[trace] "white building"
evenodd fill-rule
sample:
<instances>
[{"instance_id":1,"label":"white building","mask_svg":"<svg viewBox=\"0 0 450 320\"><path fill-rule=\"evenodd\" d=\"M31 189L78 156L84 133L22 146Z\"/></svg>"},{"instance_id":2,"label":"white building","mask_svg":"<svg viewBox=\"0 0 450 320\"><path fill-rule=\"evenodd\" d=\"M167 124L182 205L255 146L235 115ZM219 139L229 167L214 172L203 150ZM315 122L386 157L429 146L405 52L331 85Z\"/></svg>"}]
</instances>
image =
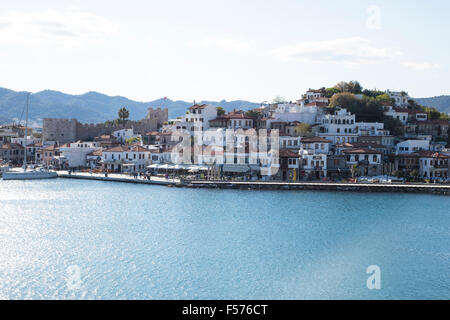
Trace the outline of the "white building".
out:
<instances>
[{"instance_id":1,"label":"white building","mask_svg":"<svg viewBox=\"0 0 450 320\"><path fill-rule=\"evenodd\" d=\"M320 125L319 130L319 136L326 139L330 140L334 144L338 144L348 142L356 142L358 138L358 131L355 119L355 115L350 113L346 109L342 108L337 110L332 114L322 115L319 120Z\"/></svg>"},{"instance_id":2,"label":"white building","mask_svg":"<svg viewBox=\"0 0 450 320\"><path fill-rule=\"evenodd\" d=\"M303 171L302 175L306 178L310 180L317 180L323 178L327 176L327 154L316 154L308 150L300 150L300 154L302 166L302 171Z\"/></svg>"},{"instance_id":3,"label":"white building","mask_svg":"<svg viewBox=\"0 0 450 320\"><path fill-rule=\"evenodd\" d=\"M408 102L410 99L410 98L407 93L403 92L393 92L389 90L386 90L385 93L389 95L390 98L394 100L397 107L404 107L408 106Z\"/></svg>"},{"instance_id":4,"label":"white building","mask_svg":"<svg viewBox=\"0 0 450 320\"><path fill-rule=\"evenodd\" d=\"M0 144L3 143L12 142L10 141L14 138L20 137L19 136L18 132L15 131L8 127L0 127Z\"/></svg>"},{"instance_id":5,"label":"white building","mask_svg":"<svg viewBox=\"0 0 450 320\"><path fill-rule=\"evenodd\" d=\"M348 149L341 151L346 157L346 163L348 168L351 169L355 166L359 172L359 175L366 176L376 176L381 175L383 171L382 156L382 152L373 149L360 148Z\"/></svg>"},{"instance_id":6,"label":"white building","mask_svg":"<svg viewBox=\"0 0 450 320\"><path fill-rule=\"evenodd\" d=\"M300 145L301 137L296 137L288 135L281 135L280 133L279 137L280 143L280 148L287 149L300 149Z\"/></svg>"},{"instance_id":7,"label":"white building","mask_svg":"<svg viewBox=\"0 0 450 320\"><path fill-rule=\"evenodd\" d=\"M304 104L288 103L278 104L274 111L273 110L272 116L276 121L289 122L302 122L307 123L311 125L317 123L318 117L324 114L324 107L317 104L309 106L305 106Z\"/></svg>"},{"instance_id":8,"label":"white building","mask_svg":"<svg viewBox=\"0 0 450 320\"><path fill-rule=\"evenodd\" d=\"M389 116L393 118L398 120L404 125L408 122L408 118L409 116L407 111L399 109L396 109L391 106L389 106L385 112L384 110L384 115Z\"/></svg>"},{"instance_id":9,"label":"white building","mask_svg":"<svg viewBox=\"0 0 450 320\"><path fill-rule=\"evenodd\" d=\"M320 137L314 137L310 138L301 138L301 148L299 153L301 158L302 164L302 168L304 176L309 179L319 179L323 178L327 176L327 157L330 151L330 147L331 141Z\"/></svg>"},{"instance_id":10,"label":"white building","mask_svg":"<svg viewBox=\"0 0 450 320\"><path fill-rule=\"evenodd\" d=\"M151 162L151 151L141 146L137 145L131 146L119 146L108 149L103 151L102 156L102 160L104 168L109 170L121 172L144 172L146 168Z\"/></svg>"},{"instance_id":11,"label":"white building","mask_svg":"<svg viewBox=\"0 0 450 320\"><path fill-rule=\"evenodd\" d=\"M430 148L430 141L426 140L406 140L396 145L396 153L399 154L409 154L414 153L420 151L428 151Z\"/></svg>"},{"instance_id":12,"label":"white building","mask_svg":"<svg viewBox=\"0 0 450 320\"><path fill-rule=\"evenodd\" d=\"M420 166L419 173L421 177L431 179L437 179L448 180L449 176L449 156L447 155L435 152L430 152L424 151L419 153L419 164Z\"/></svg>"},{"instance_id":13,"label":"white building","mask_svg":"<svg viewBox=\"0 0 450 320\"><path fill-rule=\"evenodd\" d=\"M254 127L254 120L253 118L242 113L230 113L223 115L209 121L209 126L216 128L239 129L250 129Z\"/></svg>"},{"instance_id":14,"label":"white building","mask_svg":"<svg viewBox=\"0 0 450 320\"><path fill-rule=\"evenodd\" d=\"M359 136L371 136L390 135L389 131L384 130L384 123L372 122L356 122L356 128Z\"/></svg>"},{"instance_id":15,"label":"white building","mask_svg":"<svg viewBox=\"0 0 450 320\"><path fill-rule=\"evenodd\" d=\"M316 101L321 98L324 98L324 96L321 90L320 89L318 90L309 89L306 93L305 95L307 100L311 101L309 102Z\"/></svg>"},{"instance_id":16,"label":"white building","mask_svg":"<svg viewBox=\"0 0 450 320\"><path fill-rule=\"evenodd\" d=\"M328 154L330 151L330 147L331 141L320 137L313 137L311 138L301 138L301 148L302 150L306 150L311 154Z\"/></svg>"},{"instance_id":17,"label":"white building","mask_svg":"<svg viewBox=\"0 0 450 320\"><path fill-rule=\"evenodd\" d=\"M99 166L100 166L102 158L102 149L100 148L86 155L86 162L85 167L93 169Z\"/></svg>"},{"instance_id":18,"label":"white building","mask_svg":"<svg viewBox=\"0 0 450 320\"><path fill-rule=\"evenodd\" d=\"M208 130L210 126L209 121L217 118L217 107L207 104L195 104L189 108L184 118L175 120L175 127L177 130L184 129L193 132L195 127L198 130Z\"/></svg>"},{"instance_id":19,"label":"white building","mask_svg":"<svg viewBox=\"0 0 450 320\"><path fill-rule=\"evenodd\" d=\"M25 139L28 147L28 145L30 145L35 144L40 142L40 139L29 136L28 136L26 140L24 137L16 138L11 138L11 142L14 143L19 144L23 146L25 146Z\"/></svg>"},{"instance_id":20,"label":"white building","mask_svg":"<svg viewBox=\"0 0 450 320\"><path fill-rule=\"evenodd\" d=\"M77 141L77 142L66 144L60 147L61 156L66 159L68 164L69 168L84 167L86 166L87 155L102 148L98 142L87 142Z\"/></svg>"},{"instance_id":21,"label":"white building","mask_svg":"<svg viewBox=\"0 0 450 320\"><path fill-rule=\"evenodd\" d=\"M391 106L390 106L384 111L384 115L393 117L393 118L398 120L401 121L404 126L408 121L427 121L428 119L428 114L424 111L405 108L395 108Z\"/></svg>"},{"instance_id":22,"label":"white building","mask_svg":"<svg viewBox=\"0 0 450 320\"><path fill-rule=\"evenodd\" d=\"M138 135L134 135L134 133L133 129L121 129L123 130L118 130L113 132L112 134L116 139L122 143L125 143L126 141L127 140L134 137L139 137Z\"/></svg>"}]
</instances>

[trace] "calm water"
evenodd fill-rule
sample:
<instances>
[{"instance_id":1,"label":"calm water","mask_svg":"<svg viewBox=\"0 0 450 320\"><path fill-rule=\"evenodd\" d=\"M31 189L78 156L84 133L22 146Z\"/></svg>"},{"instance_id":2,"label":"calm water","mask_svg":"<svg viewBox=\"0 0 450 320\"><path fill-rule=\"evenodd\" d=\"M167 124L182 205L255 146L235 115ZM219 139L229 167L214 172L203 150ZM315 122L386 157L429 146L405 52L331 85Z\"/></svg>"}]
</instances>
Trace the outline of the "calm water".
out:
<instances>
[{"instance_id":1,"label":"calm water","mask_svg":"<svg viewBox=\"0 0 450 320\"><path fill-rule=\"evenodd\" d=\"M0 299L7 299L118 299L362 299L386 299L450 298L450 197L430 195L254 191L181 189L116 183L57 179L49 181L0 181ZM375 264L381 268L382 288L378 291L368 290L366 268Z\"/></svg>"}]
</instances>

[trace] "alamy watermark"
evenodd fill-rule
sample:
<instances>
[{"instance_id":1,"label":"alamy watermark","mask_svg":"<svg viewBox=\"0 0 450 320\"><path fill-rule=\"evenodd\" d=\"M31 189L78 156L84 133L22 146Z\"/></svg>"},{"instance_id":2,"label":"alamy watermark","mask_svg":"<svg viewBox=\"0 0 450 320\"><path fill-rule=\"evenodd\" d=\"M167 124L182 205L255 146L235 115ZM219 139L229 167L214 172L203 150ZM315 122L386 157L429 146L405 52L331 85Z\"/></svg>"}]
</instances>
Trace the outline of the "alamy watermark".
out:
<instances>
[{"instance_id":1,"label":"alamy watermark","mask_svg":"<svg viewBox=\"0 0 450 320\"><path fill-rule=\"evenodd\" d=\"M261 129L257 130L253 129L229 129L223 130L219 129L199 130L193 130L179 129L172 132L171 139L174 142L178 142L172 149L170 153L171 162L177 165L197 164L216 165L224 165L228 164L239 165L251 165L258 166L261 176L276 175L279 169L279 151L280 145L279 130L271 130Z\"/></svg>"},{"instance_id":2,"label":"alamy watermark","mask_svg":"<svg viewBox=\"0 0 450 320\"><path fill-rule=\"evenodd\" d=\"M375 5L370 5L366 10L368 17L366 21L366 25L368 29L375 30L380 30L382 25L381 18L381 9L379 6Z\"/></svg>"},{"instance_id":3,"label":"alamy watermark","mask_svg":"<svg viewBox=\"0 0 450 320\"><path fill-rule=\"evenodd\" d=\"M66 281L67 289L70 291L77 291L81 289L81 283L82 285L81 276L81 270L79 266L77 265L70 265L66 270L67 278L66 276Z\"/></svg>"},{"instance_id":4,"label":"alamy watermark","mask_svg":"<svg viewBox=\"0 0 450 320\"><path fill-rule=\"evenodd\" d=\"M367 280L366 284L368 289L371 290L380 290L381 288L381 270L379 266L375 265L372 265L367 268L366 273L370 275Z\"/></svg>"}]
</instances>

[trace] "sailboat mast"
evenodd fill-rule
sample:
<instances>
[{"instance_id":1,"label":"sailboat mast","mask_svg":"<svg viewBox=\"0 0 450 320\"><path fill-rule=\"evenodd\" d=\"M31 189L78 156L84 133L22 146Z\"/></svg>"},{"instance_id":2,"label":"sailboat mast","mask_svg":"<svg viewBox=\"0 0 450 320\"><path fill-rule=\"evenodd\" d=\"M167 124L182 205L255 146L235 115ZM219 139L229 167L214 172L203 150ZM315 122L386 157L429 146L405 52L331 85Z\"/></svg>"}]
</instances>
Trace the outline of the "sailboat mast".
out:
<instances>
[{"instance_id":1,"label":"sailboat mast","mask_svg":"<svg viewBox=\"0 0 450 320\"><path fill-rule=\"evenodd\" d=\"M24 146L25 144L24 161L24 170L28 169L27 168L27 145L28 127L28 117L29 101L30 93L28 93L27 96L27 101L26 114L26 118L25 135L25 141Z\"/></svg>"}]
</instances>

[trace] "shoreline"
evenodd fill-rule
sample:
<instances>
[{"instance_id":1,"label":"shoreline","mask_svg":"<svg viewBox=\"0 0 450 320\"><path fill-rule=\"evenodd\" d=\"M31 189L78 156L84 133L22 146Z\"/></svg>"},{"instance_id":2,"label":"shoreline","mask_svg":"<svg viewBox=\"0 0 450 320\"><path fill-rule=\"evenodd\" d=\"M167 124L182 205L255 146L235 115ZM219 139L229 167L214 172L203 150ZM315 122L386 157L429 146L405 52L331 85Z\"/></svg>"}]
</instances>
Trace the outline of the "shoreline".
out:
<instances>
[{"instance_id":1,"label":"shoreline","mask_svg":"<svg viewBox=\"0 0 450 320\"><path fill-rule=\"evenodd\" d=\"M57 176L61 178L91 180L117 182L141 184L154 185L161 185L169 187L192 188L224 189L259 190L283 190L316 191L333 191L356 192L391 192L414 193L422 193L442 195L450 195L450 185L418 184L401 184L359 183L312 182L297 182L293 183L289 182L263 181L205 181L201 180L185 181L177 179L169 179L154 177L150 180L118 174L109 174L107 178L102 174L78 173L73 173L70 175L66 172L59 171Z\"/></svg>"}]
</instances>

